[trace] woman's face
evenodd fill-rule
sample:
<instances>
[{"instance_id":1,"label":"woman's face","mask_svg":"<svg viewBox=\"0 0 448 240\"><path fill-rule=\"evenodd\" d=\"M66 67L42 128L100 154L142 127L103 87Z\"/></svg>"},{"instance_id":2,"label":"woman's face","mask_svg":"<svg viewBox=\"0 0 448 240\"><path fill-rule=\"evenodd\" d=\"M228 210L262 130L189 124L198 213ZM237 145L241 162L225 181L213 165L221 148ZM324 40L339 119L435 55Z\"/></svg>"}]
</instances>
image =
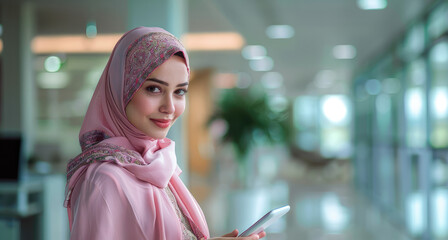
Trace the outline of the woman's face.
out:
<instances>
[{"instance_id":1,"label":"woman's face","mask_svg":"<svg viewBox=\"0 0 448 240\"><path fill-rule=\"evenodd\" d=\"M185 96L188 86L188 74L184 59L178 56L174 55L166 61L152 72L133 97L126 107L126 114L129 121L138 129L148 136L157 139L165 138L170 128L178 117L184 112L185 106Z\"/></svg>"}]
</instances>

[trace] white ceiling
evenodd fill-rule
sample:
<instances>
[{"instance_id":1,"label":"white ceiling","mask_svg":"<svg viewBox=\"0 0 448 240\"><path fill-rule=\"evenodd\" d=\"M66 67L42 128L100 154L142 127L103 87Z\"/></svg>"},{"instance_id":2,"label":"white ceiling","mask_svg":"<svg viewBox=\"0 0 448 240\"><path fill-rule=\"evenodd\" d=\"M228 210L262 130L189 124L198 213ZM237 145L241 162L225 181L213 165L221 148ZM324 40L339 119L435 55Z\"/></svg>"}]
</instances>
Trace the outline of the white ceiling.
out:
<instances>
[{"instance_id":1,"label":"white ceiling","mask_svg":"<svg viewBox=\"0 0 448 240\"><path fill-rule=\"evenodd\" d=\"M355 0L188 0L188 32L199 32L237 31L245 38L246 44L259 44L265 46L268 54L274 61L274 71L280 72L284 76L286 94L291 97L306 93L315 93L320 91L312 83L317 73L322 70L332 70L336 72L337 81L331 89L322 91L332 93L345 92L347 84L351 79L354 71L362 68L380 54L388 50L392 42L402 35L407 25L420 14L426 6L435 1L427 0L390 0L386 9L366 11L358 8ZM95 20L100 32L124 32L126 28L126 1L114 0L86 1L63 1L41 0L37 6L37 34L66 33L80 33L85 30L85 23L90 20ZM209 67L213 68L218 72L247 72L254 81L258 81L262 73L250 71L248 61L243 59L239 51L228 52L190 52L192 69L197 69ZM265 33L266 27L274 24L290 24L295 30L295 36L291 39L269 39ZM351 44L357 48L357 57L352 60L337 60L332 57L332 47L339 44Z\"/></svg>"},{"instance_id":2,"label":"white ceiling","mask_svg":"<svg viewBox=\"0 0 448 240\"><path fill-rule=\"evenodd\" d=\"M407 25L418 16L430 1L412 0L390 0L386 9L366 11L359 9L355 0L228 0L191 0L189 12L190 19L189 30L193 32L221 30L236 30L244 36L247 44L259 44L265 46L269 55L274 61L274 71L280 72L285 80L287 95L292 96L305 93L332 92L345 92L347 84L351 79L354 70L362 68L381 53L387 50L392 42L402 35ZM248 71L256 81L262 75L248 70L248 63L242 59L240 54L236 52L235 60L227 62L227 57L217 58L220 68L224 71ZM295 29L295 36L291 39L269 39L265 33L267 26L276 24L289 24ZM337 80L332 88L327 90L319 90L311 83L320 70L332 70L336 72ZM332 55L332 47L339 44L350 44L355 46L357 50L357 57L352 60L336 60ZM202 57L202 54L193 53L191 59L196 66L206 66L210 60Z\"/></svg>"}]
</instances>

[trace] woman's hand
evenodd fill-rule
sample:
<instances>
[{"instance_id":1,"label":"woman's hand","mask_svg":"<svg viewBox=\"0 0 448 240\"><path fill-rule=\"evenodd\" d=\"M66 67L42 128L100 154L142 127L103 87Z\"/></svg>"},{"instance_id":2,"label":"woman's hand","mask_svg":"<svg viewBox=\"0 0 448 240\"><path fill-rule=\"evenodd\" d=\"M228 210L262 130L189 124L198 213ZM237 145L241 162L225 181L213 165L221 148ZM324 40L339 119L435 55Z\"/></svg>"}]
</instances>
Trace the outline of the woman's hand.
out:
<instances>
[{"instance_id":1,"label":"woman's hand","mask_svg":"<svg viewBox=\"0 0 448 240\"><path fill-rule=\"evenodd\" d=\"M211 238L207 239L210 240L255 240L260 239L266 236L266 234L264 231L260 233L256 234L253 234L247 237L238 237L239 231L236 229L231 232L222 236L223 237ZM204 240L204 238L200 239L203 240Z\"/></svg>"}]
</instances>

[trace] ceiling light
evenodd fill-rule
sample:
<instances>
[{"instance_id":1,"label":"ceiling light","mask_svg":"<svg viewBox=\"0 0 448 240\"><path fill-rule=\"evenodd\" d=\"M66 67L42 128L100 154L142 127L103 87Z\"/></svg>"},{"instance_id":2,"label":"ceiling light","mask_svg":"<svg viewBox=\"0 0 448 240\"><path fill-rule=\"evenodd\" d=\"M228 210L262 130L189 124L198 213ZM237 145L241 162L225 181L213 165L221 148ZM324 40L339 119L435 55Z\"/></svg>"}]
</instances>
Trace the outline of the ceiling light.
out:
<instances>
[{"instance_id":1,"label":"ceiling light","mask_svg":"<svg viewBox=\"0 0 448 240\"><path fill-rule=\"evenodd\" d=\"M93 20L92 22L88 22L86 28L86 36L89 38L95 38L97 35L97 27L95 22Z\"/></svg>"},{"instance_id":2,"label":"ceiling light","mask_svg":"<svg viewBox=\"0 0 448 240\"><path fill-rule=\"evenodd\" d=\"M94 38L88 38L84 35L68 35L46 36L37 36L33 39L31 44L33 53L38 54L65 53L110 53L119 39L121 38L122 34L106 34L98 35ZM208 51L231 50L240 50L244 44L244 39L240 34L231 32L225 32L223 33L214 33L186 34L181 38L187 50L192 51Z\"/></svg>"},{"instance_id":3,"label":"ceiling light","mask_svg":"<svg viewBox=\"0 0 448 240\"><path fill-rule=\"evenodd\" d=\"M261 78L261 82L264 87L268 89L275 89L280 88L283 84L283 77L280 73L276 72L268 72L264 74L263 74Z\"/></svg>"},{"instance_id":4,"label":"ceiling light","mask_svg":"<svg viewBox=\"0 0 448 240\"><path fill-rule=\"evenodd\" d=\"M265 57L258 59L252 60L249 62L250 68L254 71L268 71L272 70L274 64L272 58L265 56Z\"/></svg>"},{"instance_id":5,"label":"ceiling light","mask_svg":"<svg viewBox=\"0 0 448 240\"><path fill-rule=\"evenodd\" d=\"M291 38L294 36L295 32L293 27L289 25L271 25L266 29L266 33L269 38L276 39L284 39Z\"/></svg>"},{"instance_id":6,"label":"ceiling light","mask_svg":"<svg viewBox=\"0 0 448 240\"><path fill-rule=\"evenodd\" d=\"M110 53L113 49L115 45L122 35L123 34L105 34L101 35L97 35L94 39L88 38L84 35L69 35L47 36L37 36L32 40L31 47L33 52L37 54L62 53Z\"/></svg>"},{"instance_id":7,"label":"ceiling light","mask_svg":"<svg viewBox=\"0 0 448 240\"><path fill-rule=\"evenodd\" d=\"M245 59L249 60L260 59L266 56L266 49L264 46L258 45L247 45L249 46L245 46L242 50L242 55Z\"/></svg>"},{"instance_id":8,"label":"ceiling light","mask_svg":"<svg viewBox=\"0 0 448 240\"><path fill-rule=\"evenodd\" d=\"M61 67L62 62L60 58L56 56L49 56L49 57L45 59L44 63L44 67L47 72L51 72L51 73L59 71Z\"/></svg>"},{"instance_id":9,"label":"ceiling light","mask_svg":"<svg viewBox=\"0 0 448 240\"><path fill-rule=\"evenodd\" d=\"M245 41L243 37L239 33L233 32L213 32L209 33L190 33L186 34L181 37L181 41L184 45L187 50L192 51L213 51L236 50L240 50L244 45Z\"/></svg>"},{"instance_id":10,"label":"ceiling light","mask_svg":"<svg viewBox=\"0 0 448 240\"><path fill-rule=\"evenodd\" d=\"M333 48L333 56L337 59L351 59L355 58L356 54L356 49L354 46L350 45L338 45Z\"/></svg>"},{"instance_id":11,"label":"ceiling light","mask_svg":"<svg viewBox=\"0 0 448 240\"><path fill-rule=\"evenodd\" d=\"M358 7L364 10L375 10L382 9L386 8L387 4L387 0L358 0L357 3L358 3Z\"/></svg>"},{"instance_id":12,"label":"ceiling light","mask_svg":"<svg viewBox=\"0 0 448 240\"><path fill-rule=\"evenodd\" d=\"M343 123L345 119L346 120L348 116L348 112L347 105L342 96L338 95L328 95L322 99L322 109L325 117L330 121L334 123Z\"/></svg>"}]
</instances>

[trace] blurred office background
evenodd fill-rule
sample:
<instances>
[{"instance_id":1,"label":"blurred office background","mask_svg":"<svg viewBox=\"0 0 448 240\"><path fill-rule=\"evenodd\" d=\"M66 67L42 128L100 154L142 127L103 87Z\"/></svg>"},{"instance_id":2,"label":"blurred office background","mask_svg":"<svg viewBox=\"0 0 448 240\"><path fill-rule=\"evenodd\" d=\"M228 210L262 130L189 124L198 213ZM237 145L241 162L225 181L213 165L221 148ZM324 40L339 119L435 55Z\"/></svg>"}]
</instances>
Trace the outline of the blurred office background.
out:
<instances>
[{"instance_id":1,"label":"blurred office background","mask_svg":"<svg viewBox=\"0 0 448 240\"><path fill-rule=\"evenodd\" d=\"M168 135L176 141L178 161L183 171L182 177L204 210L212 235L217 236L236 228L243 230L270 209L289 204L292 210L269 229L267 239L359 240L382 239L400 240L411 239L437 240L448 239L448 0L280 0L276 1L260 0L94 0L63 1L49 0L0 0L0 97L0 147L3 154L0 166L0 239L68 239L68 221L64 207L65 167L68 161L79 153L78 134L88 104L114 44L123 33L136 26L161 26L179 37L188 50L192 70L187 110Z\"/></svg>"}]
</instances>

